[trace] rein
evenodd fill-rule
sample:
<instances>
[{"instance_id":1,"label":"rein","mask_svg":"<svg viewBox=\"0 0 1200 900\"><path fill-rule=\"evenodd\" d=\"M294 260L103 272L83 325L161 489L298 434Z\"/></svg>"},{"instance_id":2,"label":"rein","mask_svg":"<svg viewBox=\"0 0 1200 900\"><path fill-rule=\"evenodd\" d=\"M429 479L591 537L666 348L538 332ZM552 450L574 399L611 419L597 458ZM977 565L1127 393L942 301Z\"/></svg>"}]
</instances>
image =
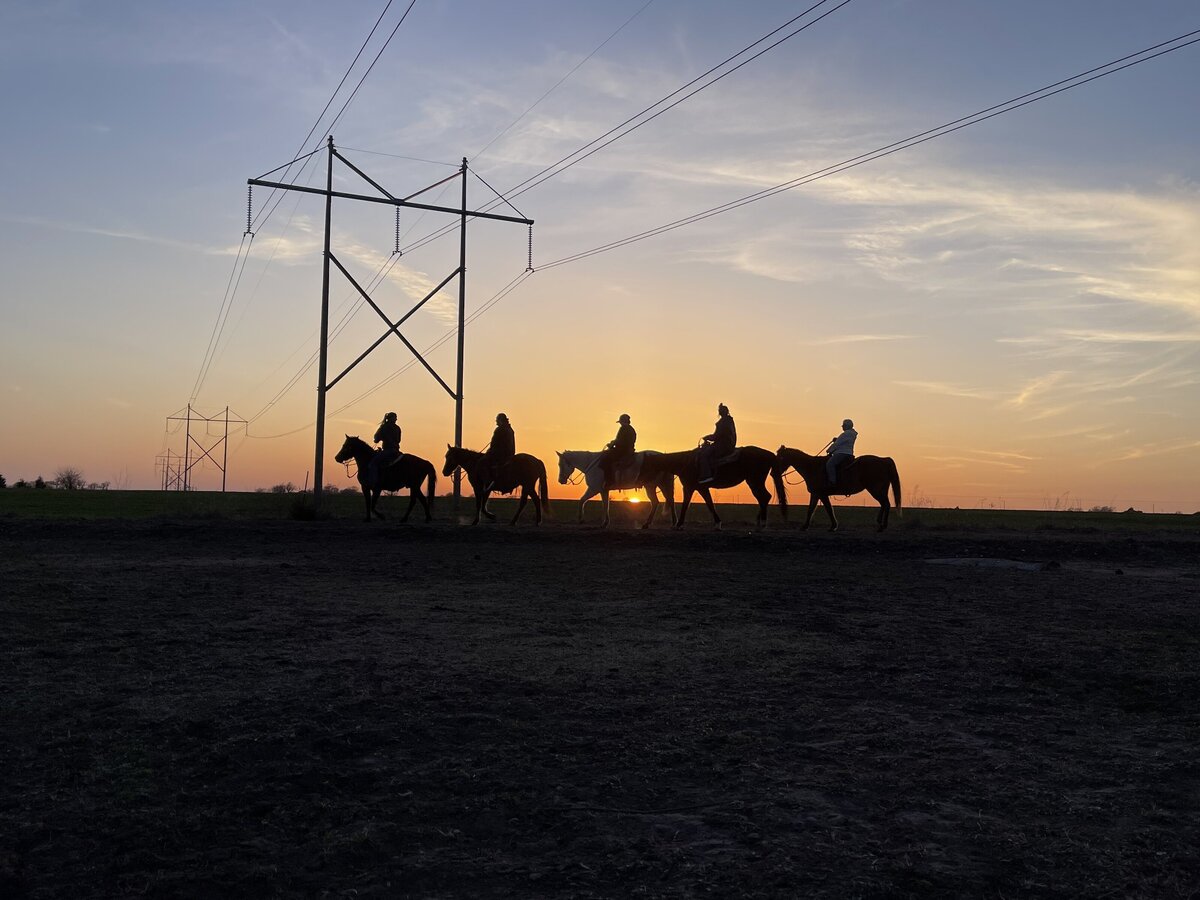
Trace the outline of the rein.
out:
<instances>
[{"instance_id":1,"label":"rein","mask_svg":"<svg viewBox=\"0 0 1200 900\"><path fill-rule=\"evenodd\" d=\"M572 467L579 472L579 480L572 480L569 476L567 484L570 486L577 486L585 481L587 473L596 467L599 462L599 455L585 468Z\"/></svg>"}]
</instances>

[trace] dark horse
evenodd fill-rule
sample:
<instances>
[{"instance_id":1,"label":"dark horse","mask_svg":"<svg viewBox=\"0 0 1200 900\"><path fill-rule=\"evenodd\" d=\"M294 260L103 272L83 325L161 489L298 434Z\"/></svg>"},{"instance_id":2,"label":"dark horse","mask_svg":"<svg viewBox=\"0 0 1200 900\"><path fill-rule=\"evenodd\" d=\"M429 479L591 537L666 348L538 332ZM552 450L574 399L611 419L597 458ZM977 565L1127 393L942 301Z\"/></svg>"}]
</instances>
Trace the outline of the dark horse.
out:
<instances>
[{"instance_id":1,"label":"dark horse","mask_svg":"<svg viewBox=\"0 0 1200 900\"><path fill-rule=\"evenodd\" d=\"M515 525L529 499L533 500L536 524L540 524L544 513L548 513L547 473L541 460L529 454L519 453L509 462L501 466L494 475L494 483L489 485L486 462L484 453L448 445L443 471L443 475L448 476L459 466L465 471L475 497L476 511L472 524L478 524L481 513L492 521L496 517L485 508L491 490L506 494L520 487L521 495L517 510L510 523Z\"/></svg>"},{"instance_id":2,"label":"dark horse","mask_svg":"<svg viewBox=\"0 0 1200 900\"><path fill-rule=\"evenodd\" d=\"M838 531L838 522L830 501L830 495L848 496L865 490L881 504L877 517L878 531L886 530L890 508L888 493L889 486L894 496L896 511L902 515L901 486L896 465L892 458L868 455L857 457L847 465L839 469L837 482L831 487L828 482L826 467L827 457L810 455L802 451L781 446L776 454L778 461L772 473L781 478L788 468L794 468L804 480L810 494L807 514L802 528L807 529L818 501L822 502L831 522L831 531Z\"/></svg>"},{"instance_id":3,"label":"dark horse","mask_svg":"<svg viewBox=\"0 0 1200 900\"><path fill-rule=\"evenodd\" d=\"M683 500L675 527L681 529L694 492L699 492L719 529L722 523L713 504L710 489L734 487L744 481L760 505L755 524L760 528L765 527L767 519L767 508L772 496L766 486L767 474L772 474L777 457L769 451L755 446L740 447L730 458L718 464L712 483L699 484L697 450L691 450L645 457L640 477L647 482L657 482L665 473L679 478L683 491ZM781 474L774 477L778 499L785 519L787 507L786 489Z\"/></svg>"},{"instance_id":4,"label":"dark horse","mask_svg":"<svg viewBox=\"0 0 1200 900\"><path fill-rule=\"evenodd\" d=\"M381 519L385 517L375 508L382 490L394 491L404 488L410 488L410 502L401 520L406 522L416 501L420 500L425 512L425 522L432 521L432 506L436 484L436 470L431 462L413 454L405 453L395 463L380 467L380 486L372 488L368 482L369 465L375 452L367 443L356 436L346 435L345 443L335 456L337 462L344 463L353 457L357 468L357 478L363 493L366 506L365 521L370 522L373 515ZM422 492L422 485L428 478L428 495Z\"/></svg>"}]
</instances>

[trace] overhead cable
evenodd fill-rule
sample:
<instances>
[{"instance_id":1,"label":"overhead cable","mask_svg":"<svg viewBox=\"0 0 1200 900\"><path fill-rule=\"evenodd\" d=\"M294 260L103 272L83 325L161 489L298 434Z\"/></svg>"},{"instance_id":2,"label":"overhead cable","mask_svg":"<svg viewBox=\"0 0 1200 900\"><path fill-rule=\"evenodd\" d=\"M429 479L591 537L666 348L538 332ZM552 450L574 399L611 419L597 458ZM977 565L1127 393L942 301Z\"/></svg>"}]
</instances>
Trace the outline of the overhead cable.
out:
<instances>
[{"instance_id":1,"label":"overhead cable","mask_svg":"<svg viewBox=\"0 0 1200 900\"><path fill-rule=\"evenodd\" d=\"M505 199L517 196L560 174L579 162L627 135L790 39L844 6L852 0L843 0L814 19L797 28L726 71L677 98L681 94L805 17L831 0L821 0L810 7L676 89L602 134L504 192L499 199L487 203L480 211L489 211ZM446 225L403 249L407 252L417 249L453 231L454 225Z\"/></svg>"},{"instance_id":2,"label":"overhead cable","mask_svg":"<svg viewBox=\"0 0 1200 900\"><path fill-rule=\"evenodd\" d=\"M634 243L736 209L740 207L845 171L1018 109L1193 44L1200 41L1200 30L1196 30L1003 102L891 143L843 161L757 192L636 234L542 264L539 269L549 269Z\"/></svg>"}]
</instances>

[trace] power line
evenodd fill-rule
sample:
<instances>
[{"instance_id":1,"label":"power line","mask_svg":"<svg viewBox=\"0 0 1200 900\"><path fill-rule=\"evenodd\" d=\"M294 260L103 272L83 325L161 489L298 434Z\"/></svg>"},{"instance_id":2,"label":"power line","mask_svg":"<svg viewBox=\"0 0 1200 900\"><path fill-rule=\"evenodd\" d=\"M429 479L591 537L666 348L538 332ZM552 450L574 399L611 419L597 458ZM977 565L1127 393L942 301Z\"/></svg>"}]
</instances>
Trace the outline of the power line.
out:
<instances>
[{"instance_id":1,"label":"power line","mask_svg":"<svg viewBox=\"0 0 1200 900\"><path fill-rule=\"evenodd\" d=\"M319 148L305 154L304 148L315 133L395 0L388 0L382 11L300 146L297 157L282 167L286 170L280 180L286 180L294 164L303 161L301 166L289 183L294 183L301 177ZM229 278L233 286L232 294L228 285L204 356L191 399L195 401L217 353L217 346L231 310L249 253L247 246L247 257L242 260L240 270L236 258ZM411 11L417 0L410 0L408 7L330 124L330 130L338 122ZM260 211L248 224L247 231L252 243L254 235L252 229L261 229L274 213L283 198L283 193L273 189ZM259 284L279 245L278 241L259 278Z\"/></svg>"},{"instance_id":2,"label":"power line","mask_svg":"<svg viewBox=\"0 0 1200 900\"><path fill-rule=\"evenodd\" d=\"M741 207L775 195L848 170L1026 106L1193 44L1200 41L1200 30L1196 30L1110 62L987 108L788 181L645 231L552 261L538 267L543 270L573 262L637 242Z\"/></svg>"},{"instance_id":3,"label":"power line","mask_svg":"<svg viewBox=\"0 0 1200 900\"><path fill-rule=\"evenodd\" d=\"M215 353L217 343L232 304L233 298L249 257L249 248L253 241L253 234L243 234L227 283L226 287L201 365L190 397L191 401L195 400L202 386Z\"/></svg>"},{"instance_id":4,"label":"power line","mask_svg":"<svg viewBox=\"0 0 1200 900\"><path fill-rule=\"evenodd\" d=\"M351 63L347 68L325 105L301 143L297 153L297 159L287 165L287 169L280 180L286 180L291 165L302 158L305 159L305 165L307 165L307 159L320 150L319 146L309 153L304 155L304 149L308 141L313 137L330 107L358 62L377 29L390 8L394 0L387 0L387 3L359 49ZM258 217L255 217L254 224L258 227L262 227L278 205L278 200L265 215L260 222ZM274 188L268 196L264 209L279 192ZM303 170L303 166L301 172L298 172L293 181L299 178ZM343 105L342 111L338 113L339 118L341 114L346 109ZM358 86L361 87L361 79ZM407 16L407 10L404 15ZM404 21L402 17L401 23ZM358 91L356 86L355 91ZM411 3L409 8L411 9Z\"/></svg>"},{"instance_id":5,"label":"power line","mask_svg":"<svg viewBox=\"0 0 1200 900\"><path fill-rule=\"evenodd\" d=\"M1185 47L1200 41L1200 29L1176 37L994 105L860 155L775 186L647 231L585 251L567 256L538 267L539 271L573 262L718 215L782 192L881 158L1044 99ZM515 280L476 312L469 321L479 317L523 283L525 276ZM351 403L357 402L410 368L410 363ZM452 335L453 330L432 346L438 346Z\"/></svg>"},{"instance_id":6,"label":"power line","mask_svg":"<svg viewBox=\"0 0 1200 900\"><path fill-rule=\"evenodd\" d=\"M593 154L649 122L720 80L729 75L808 28L852 1L842 0L816 18L804 24L740 62L736 65L681 97L677 96L710 76L807 16L811 13L832 0L818 0L818 2L712 67L690 81L586 144L522 182L505 194L497 191L476 173L476 177L498 197L484 206L483 210L489 210L500 204L505 203L511 206L510 198L533 188ZM301 370L261 411L251 418L253 422L282 397L311 366L314 361L311 357ZM405 248L403 252L411 252L454 230L458 225L453 224L438 229L430 235ZM589 55L588 59L606 44L647 8L653 0L649 1L615 31ZM512 124L516 123L550 93L549 90ZM642 117L674 98L678 98L641 121L636 121ZM556 84L552 91L580 67L576 66ZM485 150L501 136L497 136L483 148ZM620 131L631 123L637 123L622 131ZM408 228L409 233L416 223Z\"/></svg>"},{"instance_id":7,"label":"power line","mask_svg":"<svg viewBox=\"0 0 1200 900\"><path fill-rule=\"evenodd\" d=\"M757 58L782 44L851 1L844 0L811 21L803 25L721 74L648 116L651 112L794 24L831 0L818 0L818 2L681 86L602 134L524 180L500 195L501 199L514 197L543 183L644 125ZM404 252L411 252L451 232L454 228L448 224L405 248ZM490 210L502 201L496 200L484 206L483 210Z\"/></svg>"},{"instance_id":8,"label":"power line","mask_svg":"<svg viewBox=\"0 0 1200 900\"><path fill-rule=\"evenodd\" d=\"M488 149L523 119L546 98L560 87L598 52L611 41L655 1L648 0L641 7L563 76L555 84L528 107L507 126L498 133L482 148L472 158L472 162L477 162Z\"/></svg>"}]
</instances>

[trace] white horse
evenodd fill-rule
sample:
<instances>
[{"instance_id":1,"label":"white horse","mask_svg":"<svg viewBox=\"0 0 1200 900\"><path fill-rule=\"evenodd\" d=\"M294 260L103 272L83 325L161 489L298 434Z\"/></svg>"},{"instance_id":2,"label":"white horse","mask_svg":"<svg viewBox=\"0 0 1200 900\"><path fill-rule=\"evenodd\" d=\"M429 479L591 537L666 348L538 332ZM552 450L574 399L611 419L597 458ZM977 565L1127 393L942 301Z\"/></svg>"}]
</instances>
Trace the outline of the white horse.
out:
<instances>
[{"instance_id":1,"label":"white horse","mask_svg":"<svg viewBox=\"0 0 1200 900\"><path fill-rule=\"evenodd\" d=\"M558 451L559 467L559 484L567 484L576 469L583 474L587 489L579 501L579 522L583 523L584 509L587 501L598 494L601 496L604 510L603 526L607 527L609 523L609 495L610 487L605 484L605 476L599 461L601 452L581 450ZM660 504L658 493L660 489L674 525L676 518L674 499L674 475L666 474L655 483L645 483L636 475L612 486L612 490L633 490L644 488L651 505L649 516L641 527L648 528L654 519ZM634 454L635 463L631 471L619 470L618 477L640 472L642 460L645 455L659 455L654 451L642 451Z\"/></svg>"}]
</instances>

